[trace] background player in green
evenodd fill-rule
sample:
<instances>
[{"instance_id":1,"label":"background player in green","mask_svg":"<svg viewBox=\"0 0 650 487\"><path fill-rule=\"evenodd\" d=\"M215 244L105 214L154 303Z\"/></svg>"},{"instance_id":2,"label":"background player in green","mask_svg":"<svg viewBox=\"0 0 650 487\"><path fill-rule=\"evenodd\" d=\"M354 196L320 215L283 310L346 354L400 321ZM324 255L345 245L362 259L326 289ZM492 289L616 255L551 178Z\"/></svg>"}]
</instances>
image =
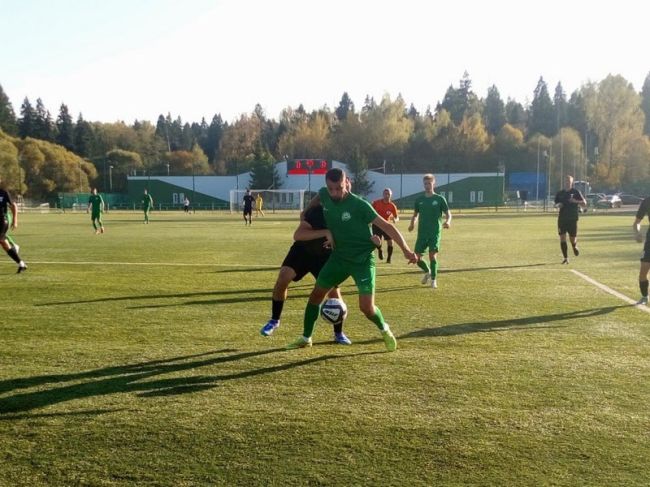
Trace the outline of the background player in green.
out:
<instances>
[{"instance_id":1,"label":"background player in green","mask_svg":"<svg viewBox=\"0 0 650 487\"><path fill-rule=\"evenodd\" d=\"M562 264L568 264L568 259L566 235L568 233L575 257L579 255L579 250L577 246L577 224L579 216L579 206L586 207L586 202L582 194L578 190L573 187L573 176L567 175L565 178L565 188L559 191L554 198L555 206L559 208L558 221L558 231L563 259Z\"/></svg>"},{"instance_id":2,"label":"background player in green","mask_svg":"<svg viewBox=\"0 0 650 487\"><path fill-rule=\"evenodd\" d=\"M402 250L406 259L411 263L416 262L416 256L409 248L400 232L393 225L382 218L367 201L349 191L347 177L344 171L336 167L326 172L326 187L320 189L318 194L310 203L308 209L320 203L323 207L325 220L334 240L332 253L320 272L305 309L303 325L303 335L286 346L287 350L312 346L311 336L320 312L320 306L329 290L352 276L359 291L359 308L381 331L387 350L394 351L397 347L396 340L374 300L375 284L375 261L374 256L375 244L372 242L370 224L374 224L388 234Z\"/></svg>"},{"instance_id":3,"label":"background player in green","mask_svg":"<svg viewBox=\"0 0 650 487\"><path fill-rule=\"evenodd\" d=\"M5 251L18 265L17 273L21 273L27 269L25 262L21 259L18 253L18 247L7 239L7 234L10 228L15 230L18 225L18 218L17 205L12 201L8 192L0 186L0 245Z\"/></svg>"},{"instance_id":4,"label":"background player in green","mask_svg":"<svg viewBox=\"0 0 650 487\"><path fill-rule=\"evenodd\" d=\"M408 228L409 232L413 231L416 220L418 220L418 227L415 251L419 259L417 265L425 272L421 282L425 285L430 279L432 289L437 288L437 282L438 262L437 257L440 247L442 228L450 228L452 216L445 198L434 192L435 184L435 175L426 173L423 178L425 194L416 198L414 205L414 213ZM430 266L421 258L428 247ZM444 213L445 221L441 225L441 218Z\"/></svg>"},{"instance_id":5,"label":"background player in green","mask_svg":"<svg viewBox=\"0 0 650 487\"><path fill-rule=\"evenodd\" d=\"M153 199L151 195L149 194L147 189L144 189L144 193L143 195L142 202L144 214L144 224L148 224L149 222L149 213L151 209L153 206Z\"/></svg>"},{"instance_id":6,"label":"background player in green","mask_svg":"<svg viewBox=\"0 0 650 487\"><path fill-rule=\"evenodd\" d=\"M649 286L648 275L650 271L650 227L649 225L646 235L644 250L641 260L639 274L639 286L641 294L641 297L637 304L648 304L648 288ZM647 197L641 202L636 214L633 228L637 242L643 242L643 237L641 233L641 221L647 216L650 220L650 197Z\"/></svg>"},{"instance_id":7,"label":"background player in green","mask_svg":"<svg viewBox=\"0 0 650 487\"><path fill-rule=\"evenodd\" d=\"M105 232L101 216L104 209L104 202L101 196L97 193L97 188L93 188L91 194L89 198L89 203L87 209L87 213L91 211L91 220L96 234Z\"/></svg>"}]
</instances>

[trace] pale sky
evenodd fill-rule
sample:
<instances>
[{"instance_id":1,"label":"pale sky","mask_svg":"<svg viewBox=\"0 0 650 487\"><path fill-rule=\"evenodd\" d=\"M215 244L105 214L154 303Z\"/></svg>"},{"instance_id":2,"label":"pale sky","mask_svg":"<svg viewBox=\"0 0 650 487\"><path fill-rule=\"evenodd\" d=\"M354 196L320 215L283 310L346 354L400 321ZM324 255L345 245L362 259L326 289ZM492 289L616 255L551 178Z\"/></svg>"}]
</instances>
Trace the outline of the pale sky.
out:
<instances>
[{"instance_id":1,"label":"pale sky","mask_svg":"<svg viewBox=\"0 0 650 487\"><path fill-rule=\"evenodd\" d=\"M278 120L281 109L302 103L308 111L327 105L334 110L346 90L359 109L367 94L379 101L385 93L394 98L399 94L421 112L440 101L451 84L457 87L464 71L468 72L476 95L486 97L488 86L496 85L504 102L509 96L524 104L530 101L540 75L547 82L551 96L559 80L568 96L587 81L600 81L610 73L623 75L639 92L650 69L647 23L650 5L643 0L587 1L469 0L459 1L367 0L0 0L0 84L11 100L17 114L26 95L34 105L40 96L55 119L61 103L66 103L75 119L80 111L86 120L104 122L146 120L155 122L161 112L194 123L220 112L225 121L232 121L261 103L268 117Z\"/></svg>"}]
</instances>

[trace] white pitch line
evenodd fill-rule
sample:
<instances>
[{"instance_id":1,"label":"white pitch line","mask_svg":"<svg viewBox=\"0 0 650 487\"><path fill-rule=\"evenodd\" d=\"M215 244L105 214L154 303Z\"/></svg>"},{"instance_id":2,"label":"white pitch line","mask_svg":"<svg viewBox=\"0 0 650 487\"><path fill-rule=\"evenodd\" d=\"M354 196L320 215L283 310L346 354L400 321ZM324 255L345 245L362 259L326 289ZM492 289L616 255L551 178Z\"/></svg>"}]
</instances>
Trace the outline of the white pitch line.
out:
<instances>
[{"instance_id":1,"label":"white pitch line","mask_svg":"<svg viewBox=\"0 0 650 487\"><path fill-rule=\"evenodd\" d=\"M628 297L623 294L616 291L603 284L580 272L572 269L571 272L604 291L630 304L636 305L637 309L650 313L650 307L643 305L637 305L636 301Z\"/></svg>"}]
</instances>

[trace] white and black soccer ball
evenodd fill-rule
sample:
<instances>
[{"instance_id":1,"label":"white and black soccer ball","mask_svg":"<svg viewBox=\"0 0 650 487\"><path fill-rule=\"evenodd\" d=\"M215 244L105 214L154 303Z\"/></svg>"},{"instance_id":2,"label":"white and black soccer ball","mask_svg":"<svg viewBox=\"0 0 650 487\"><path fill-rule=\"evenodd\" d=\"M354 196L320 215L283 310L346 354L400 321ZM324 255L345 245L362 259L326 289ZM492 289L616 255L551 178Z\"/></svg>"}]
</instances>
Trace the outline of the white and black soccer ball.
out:
<instances>
[{"instance_id":1,"label":"white and black soccer ball","mask_svg":"<svg viewBox=\"0 0 650 487\"><path fill-rule=\"evenodd\" d=\"M347 315L347 306L343 300L333 298L327 300L321 307L321 317L326 321L333 325L341 323L344 321Z\"/></svg>"}]
</instances>

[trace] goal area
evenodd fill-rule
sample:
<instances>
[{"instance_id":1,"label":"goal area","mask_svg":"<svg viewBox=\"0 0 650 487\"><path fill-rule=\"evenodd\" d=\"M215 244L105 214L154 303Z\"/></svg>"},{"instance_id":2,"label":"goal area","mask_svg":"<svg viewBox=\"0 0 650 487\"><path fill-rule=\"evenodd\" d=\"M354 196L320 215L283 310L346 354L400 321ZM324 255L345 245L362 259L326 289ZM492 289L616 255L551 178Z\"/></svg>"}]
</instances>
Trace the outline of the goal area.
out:
<instances>
[{"instance_id":1,"label":"goal area","mask_svg":"<svg viewBox=\"0 0 650 487\"><path fill-rule=\"evenodd\" d=\"M251 195L256 199L259 193L262 198L262 210L265 212L274 212L277 210L293 210L302 211L304 208L304 189L297 189L293 190L287 189L278 189L274 190L262 189L251 189ZM230 212L236 212L243 211L243 200L246 190L238 189L230 189ZM253 202L253 209L255 212L256 206Z\"/></svg>"}]
</instances>

